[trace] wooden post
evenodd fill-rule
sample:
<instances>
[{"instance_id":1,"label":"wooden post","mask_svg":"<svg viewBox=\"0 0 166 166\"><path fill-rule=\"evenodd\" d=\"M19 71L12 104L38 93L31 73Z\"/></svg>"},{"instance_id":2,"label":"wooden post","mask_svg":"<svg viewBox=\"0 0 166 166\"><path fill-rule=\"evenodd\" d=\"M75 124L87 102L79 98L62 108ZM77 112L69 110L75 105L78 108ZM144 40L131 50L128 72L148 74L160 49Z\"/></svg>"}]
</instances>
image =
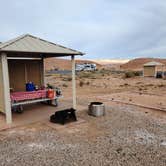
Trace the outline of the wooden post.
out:
<instances>
[{"instance_id":1,"label":"wooden post","mask_svg":"<svg viewBox=\"0 0 166 166\"><path fill-rule=\"evenodd\" d=\"M162 65L162 78L164 78L164 65Z\"/></svg>"},{"instance_id":2,"label":"wooden post","mask_svg":"<svg viewBox=\"0 0 166 166\"><path fill-rule=\"evenodd\" d=\"M40 64L41 74L40 72L41 76L41 84L45 86L46 87L45 74L45 68L44 59L43 57Z\"/></svg>"},{"instance_id":3,"label":"wooden post","mask_svg":"<svg viewBox=\"0 0 166 166\"><path fill-rule=\"evenodd\" d=\"M2 66L2 74L3 80L4 96L4 102L5 108L6 120L7 124L13 123L12 122L12 117L11 106L10 95L10 91L9 80L8 65L7 54L3 53L1 54Z\"/></svg>"},{"instance_id":4,"label":"wooden post","mask_svg":"<svg viewBox=\"0 0 166 166\"><path fill-rule=\"evenodd\" d=\"M154 77L156 78L157 76L158 66L155 66L155 73Z\"/></svg>"},{"instance_id":5,"label":"wooden post","mask_svg":"<svg viewBox=\"0 0 166 166\"><path fill-rule=\"evenodd\" d=\"M75 56L73 55L71 56L72 66L72 90L73 104L73 108L76 109L76 85L75 72Z\"/></svg>"}]
</instances>

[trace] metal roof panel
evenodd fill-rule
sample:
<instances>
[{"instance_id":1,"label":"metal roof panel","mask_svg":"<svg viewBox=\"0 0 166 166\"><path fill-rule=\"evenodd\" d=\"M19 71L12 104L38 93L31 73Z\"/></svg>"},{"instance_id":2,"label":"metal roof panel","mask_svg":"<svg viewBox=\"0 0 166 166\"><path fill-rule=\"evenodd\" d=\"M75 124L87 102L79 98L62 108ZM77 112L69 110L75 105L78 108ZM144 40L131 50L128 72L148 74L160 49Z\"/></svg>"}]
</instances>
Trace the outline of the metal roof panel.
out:
<instances>
[{"instance_id":1,"label":"metal roof panel","mask_svg":"<svg viewBox=\"0 0 166 166\"><path fill-rule=\"evenodd\" d=\"M50 42L36 37L28 34L24 35L14 39L7 42L3 43L0 44L0 51L21 52L26 52L41 53L64 54L79 55L83 55L83 53L66 47Z\"/></svg>"},{"instance_id":2,"label":"metal roof panel","mask_svg":"<svg viewBox=\"0 0 166 166\"><path fill-rule=\"evenodd\" d=\"M165 65L159 62L153 61L151 62L147 62L149 63L144 64L144 66L160 66Z\"/></svg>"}]
</instances>

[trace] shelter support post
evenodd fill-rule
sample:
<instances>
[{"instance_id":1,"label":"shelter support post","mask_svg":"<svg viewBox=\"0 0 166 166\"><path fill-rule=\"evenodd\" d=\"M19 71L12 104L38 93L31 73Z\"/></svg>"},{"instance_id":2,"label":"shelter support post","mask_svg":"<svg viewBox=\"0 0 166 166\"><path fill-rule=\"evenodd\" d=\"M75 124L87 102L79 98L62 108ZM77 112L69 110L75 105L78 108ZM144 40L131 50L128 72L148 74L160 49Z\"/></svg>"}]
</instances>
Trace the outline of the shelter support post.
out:
<instances>
[{"instance_id":1,"label":"shelter support post","mask_svg":"<svg viewBox=\"0 0 166 166\"><path fill-rule=\"evenodd\" d=\"M155 74L154 76L156 79L157 75L157 70L158 72L157 68L159 67L155 66Z\"/></svg>"},{"instance_id":2,"label":"shelter support post","mask_svg":"<svg viewBox=\"0 0 166 166\"><path fill-rule=\"evenodd\" d=\"M2 70L3 83L4 95L4 102L5 108L6 120L7 124L13 123L12 122L12 114L11 109L10 94L9 79L8 65L7 54L3 53L1 54Z\"/></svg>"},{"instance_id":3,"label":"shelter support post","mask_svg":"<svg viewBox=\"0 0 166 166\"><path fill-rule=\"evenodd\" d=\"M73 104L73 108L76 109L76 84L75 71L75 56L73 55L71 56L72 66L72 92Z\"/></svg>"},{"instance_id":4,"label":"shelter support post","mask_svg":"<svg viewBox=\"0 0 166 166\"><path fill-rule=\"evenodd\" d=\"M42 85L46 86L45 73L45 68L44 59L42 57L42 61L40 65L41 71L41 76L42 80L41 81L41 85Z\"/></svg>"},{"instance_id":5,"label":"shelter support post","mask_svg":"<svg viewBox=\"0 0 166 166\"><path fill-rule=\"evenodd\" d=\"M162 64L162 78L164 78L164 66Z\"/></svg>"}]
</instances>

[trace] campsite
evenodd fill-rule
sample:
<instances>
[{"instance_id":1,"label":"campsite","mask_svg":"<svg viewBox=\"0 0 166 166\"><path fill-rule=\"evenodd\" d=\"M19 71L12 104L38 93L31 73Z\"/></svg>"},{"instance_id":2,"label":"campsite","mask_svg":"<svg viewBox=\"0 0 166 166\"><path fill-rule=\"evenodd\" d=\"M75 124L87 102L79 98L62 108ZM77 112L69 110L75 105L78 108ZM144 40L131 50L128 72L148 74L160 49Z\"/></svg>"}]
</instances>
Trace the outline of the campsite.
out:
<instances>
[{"instance_id":1,"label":"campsite","mask_svg":"<svg viewBox=\"0 0 166 166\"><path fill-rule=\"evenodd\" d=\"M100 165L115 165L122 164L127 166L129 163L141 165L165 165L165 151L166 141L165 137L166 133L166 106L165 102L166 94L165 90L166 86L166 79L158 79L154 77L133 76L130 78L126 77L125 71L113 71L102 68L104 66L97 64L101 68L96 71L81 71L76 74L77 100L77 115L78 121L69 123L64 126L59 124L51 124L48 117L56 110L72 107L72 92L71 88L72 84L71 72L61 72L51 73L47 71L45 75L46 82L51 85L59 87L62 91L63 97L59 101L58 107L52 107L45 105L35 104L24 106L24 112L21 114L14 113L14 128L4 129L1 133L1 141L0 150L2 155L1 164L10 165L11 157L14 166L18 164L25 165L29 163L38 164L45 162L49 165L93 165L97 163ZM103 102L106 106L106 116L96 118L88 115L88 104L93 101ZM63 63L68 64L68 69L72 68L70 60L62 60ZM44 65L50 65L48 58ZM9 150L13 153L8 154ZM58 63L61 60L57 59ZM52 65L46 68L51 68ZM55 66L56 59L54 59ZM50 61L53 61L51 57Z\"/></svg>"},{"instance_id":2,"label":"campsite","mask_svg":"<svg viewBox=\"0 0 166 166\"><path fill-rule=\"evenodd\" d=\"M69 0L49 0L45 1L35 0L6 0L0 2L1 7L0 14L0 130L0 166L166 166L166 36L166 0L118 0Z\"/></svg>"}]
</instances>

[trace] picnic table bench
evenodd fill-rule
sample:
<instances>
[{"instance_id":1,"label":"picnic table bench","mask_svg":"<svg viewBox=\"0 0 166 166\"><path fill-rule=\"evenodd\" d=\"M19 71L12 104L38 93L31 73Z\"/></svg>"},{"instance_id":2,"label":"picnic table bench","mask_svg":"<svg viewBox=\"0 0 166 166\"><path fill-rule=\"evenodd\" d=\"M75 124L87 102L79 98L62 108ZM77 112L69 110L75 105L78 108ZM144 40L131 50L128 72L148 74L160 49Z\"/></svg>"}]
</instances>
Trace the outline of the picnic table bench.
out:
<instances>
[{"instance_id":1,"label":"picnic table bench","mask_svg":"<svg viewBox=\"0 0 166 166\"><path fill-rule=\"evenodd\" d=\"M37 90L39 91L23 92L14 92L10 93L11 103L11 107L16 109L16 108L20 106L21 108L24 105L36 103L41 102L46 102L51 105L57 106L58 104L58 99L63 96L59 95L61 96L55 96L55 97L50 99L50 98L47 97L47 90Z\"/></svg>"}]
</instances>

